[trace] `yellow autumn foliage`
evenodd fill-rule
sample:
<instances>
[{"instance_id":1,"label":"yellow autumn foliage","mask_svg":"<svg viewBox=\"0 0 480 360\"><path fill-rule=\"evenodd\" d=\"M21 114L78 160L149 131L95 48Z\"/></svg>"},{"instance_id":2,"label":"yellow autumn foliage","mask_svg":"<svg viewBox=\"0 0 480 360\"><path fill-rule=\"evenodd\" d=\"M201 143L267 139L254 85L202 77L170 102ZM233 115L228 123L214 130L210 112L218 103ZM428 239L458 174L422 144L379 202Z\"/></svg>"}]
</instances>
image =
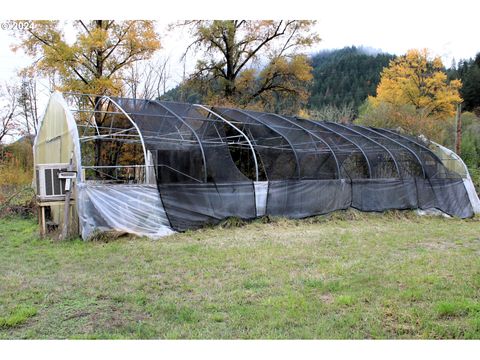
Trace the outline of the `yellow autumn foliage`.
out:
<instances>
[{"instance_id":1,"label":"yellow autumn foliage","mask_svg":"<svg viewBox=\"0 0 480 360\"><path fill-rule=\"evenodd\" d=\"M150 58L156 50L160 48L160 42L156 33L153 21L146 21L134 20L128 21L96 20L83 22L79 20L74 22L76 32L74 42L67 42L63 28L59 21L45 21L32 21L32 26L21 31L17 31L13 34L19 41L11 49L16 50L22 49L26 54L39 59L27 71L47 76L57 75L61 81L57 90L79 92L93 94L120 94L123 86L123 76L122 71L137 61Z\"/></svg>"},{"instance_id":2,"label":"yellow autumn foliage","mask_svg":"<svg viewBox=\"0 0 480 360\"><path fill-rule=\"evenodd\" d=\"M448 81L441 59L437 57L430 59L429 53L427 49L420 50L414 49L408 51L406 55L398 57L390 62L389 66L382 71L381 80L377 88L377 97L369 97L370 104L375 107L382 103L390 104L395 106L412 105L417 109L422 111L424 116L433 116L439 118L444 118L453 116L457 106L462 100L459 93L462 83L458 80Z\"/></svg>"}]
</instances>

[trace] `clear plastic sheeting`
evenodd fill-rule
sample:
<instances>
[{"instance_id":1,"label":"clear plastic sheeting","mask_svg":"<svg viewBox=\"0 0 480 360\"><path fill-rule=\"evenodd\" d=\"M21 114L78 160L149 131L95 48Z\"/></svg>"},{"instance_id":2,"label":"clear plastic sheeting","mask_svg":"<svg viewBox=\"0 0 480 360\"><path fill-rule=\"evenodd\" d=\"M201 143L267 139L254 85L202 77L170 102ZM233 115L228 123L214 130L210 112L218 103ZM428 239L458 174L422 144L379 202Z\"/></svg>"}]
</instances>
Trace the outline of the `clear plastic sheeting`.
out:
<instances>
[{"instance_id":1,"label":"clear plastic sheeting","mask_svg":"<svg viewBox=\"0 0 480 360\"><path fill-rule=\"evenodd\" d=\"M469 197L473 210L474 214L480 214L480 200L477 193L471 178L469 173L467 179L463 179L464 185Z\"/></svg>"},{"instance_id":2,"label":"clear plastic sheeting","mask_svg":"<svg viewBox=\"0 0 480 360\"><path fill-rule=\"evenodd\" d=\"M451 216L447 214L446 214L440 210L432 208L433 209L428 209L422 210L424 209L419 209L415 210L415 213L419 216L436 216L440 217L451 218Z\"/></svg>"},{"instance_id":3,"label":"clear plastic sheeting","mask_svg":"<svg viewBox=\"0 0 480 360\"><path fill-rule=\"evenodd\" d=\"M257 181L259 182L254 182L255 196L256 208L256 214L258 217L263 216L266 214L267 199L268 191L268 182L266 181Z\"/></svg>"},{"instance_id":4,"label":"clear plastic sheeting","mask_svg":"<svg viewBox=\"0 0 480 360\"><path fill-rule=\"evenodd\" d=\"M173 233L159 196L157 187L153 185L110 185L81 183L77 187L78 192L77 200L82 239L86 240L98 232L112 231L129 233L156 239Z\"/></svg>"}]
</instances>

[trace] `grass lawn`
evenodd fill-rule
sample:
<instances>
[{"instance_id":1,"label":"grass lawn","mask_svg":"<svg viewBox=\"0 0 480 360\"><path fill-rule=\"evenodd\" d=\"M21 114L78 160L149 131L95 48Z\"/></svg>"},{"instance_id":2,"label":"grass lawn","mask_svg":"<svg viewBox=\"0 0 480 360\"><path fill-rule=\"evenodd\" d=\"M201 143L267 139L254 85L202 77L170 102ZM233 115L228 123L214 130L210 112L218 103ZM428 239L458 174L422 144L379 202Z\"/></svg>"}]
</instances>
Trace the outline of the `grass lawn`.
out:
<instances>
[{"instance_id":1,"label":"grass lawn","mask_svg":"<svg viewBox=\"0 0 480 360\"><path fill-rule=\"evenodd\" d=\"M383 215L347 211L300 221L282 219L264 224L259 221L239 227L216 227L178 234L156 241L140 238L123 237L109 241L84 242L77 240L62 242L38 239L34 219L0 219L0 339L23 338L348 338L480 338L480 221L417 216L410 212L394 212Z\"/></svg>"}]
</instances>

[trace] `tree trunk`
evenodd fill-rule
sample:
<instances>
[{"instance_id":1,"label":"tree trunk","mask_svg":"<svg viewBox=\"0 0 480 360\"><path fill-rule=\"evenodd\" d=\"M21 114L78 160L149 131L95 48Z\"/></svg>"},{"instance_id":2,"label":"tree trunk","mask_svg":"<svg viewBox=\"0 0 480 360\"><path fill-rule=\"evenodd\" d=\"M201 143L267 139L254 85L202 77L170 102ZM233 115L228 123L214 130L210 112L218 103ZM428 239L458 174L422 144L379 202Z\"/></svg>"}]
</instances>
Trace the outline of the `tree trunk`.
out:
<instances>
[{"instance_id":1,"label":"tree trunk","mask_svg":"<svg viewBox=\"0 0 480 360\"><path fill-rule=\"evenodd\" d=\"M232 98L235 93L235 90L234 79L227 79L227 82L225 86L225 90L224 93L226 98Z\"/></svg>"},{"instance_id":2,"label":"tree trunk","mask_svg":"<svg viewBox=\"0 0 480 360\"><path fill-rule=\"evenodd\" d=\"M102 49L95 49L96 57L96 72L95 76L98 80L103 76L103 54ZM100 139L96 139L94 143L95 151L95 166L101 166L101 159L102 143ZM101 115L103 115L98 112L94 112L94 116L95 120L97 126L102 126L103 122ZM94 110L99 111L101 110L101 97L95 97L94 106L95 106ZM103 25L103 20L96 20L96 27L101 29ZM97 94L102 96L103 94Z\"/></svg>"},{"instance_id":3,"label":"tree trunk","mask_svg":"<svg viewBox=\"0 0 480 360\"><path fill-rule=\"evenodd\" d=\"M456 121L456 143L455 141L456 146L455 151L458 156L461 156L461 149L462 133L462 129L461 110L461 104L459 104L458 106L457 104Z\"/></svg>"}]
</instances>

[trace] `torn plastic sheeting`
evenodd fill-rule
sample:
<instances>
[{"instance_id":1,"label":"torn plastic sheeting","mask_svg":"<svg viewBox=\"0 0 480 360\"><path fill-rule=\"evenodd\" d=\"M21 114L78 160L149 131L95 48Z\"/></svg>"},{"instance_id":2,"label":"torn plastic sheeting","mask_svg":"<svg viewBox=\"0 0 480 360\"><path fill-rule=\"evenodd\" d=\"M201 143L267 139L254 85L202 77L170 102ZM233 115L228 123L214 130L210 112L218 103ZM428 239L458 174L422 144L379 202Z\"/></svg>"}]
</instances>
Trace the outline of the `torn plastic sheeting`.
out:
<instances>
[{"instance_id":1,"label":"torn plastic sheeting","mask_svg":"<svg viewBox=\"0 0 480 360\"><path fill-rule=\"evenodd\" d=\"M77 185L78 191L78 208L82 238L87 239L92 236L95 232L112 231L124 232L156 239L174 233L170 226L156 187L151 185L103 185L82 183Z\"/></svg>"},{"instance_id":2,"label":"torn plastic sheeting","mask_svg":"<svg viewBox=\"0 0 480 360\"><path fill-rule=\"evenodd\" d=\"M264 216L266 213L267 198L268 190L268 181L256 181L255 183L254 181L255 195L256 209L257 217Z\"/></svg>"}]
</instances>

